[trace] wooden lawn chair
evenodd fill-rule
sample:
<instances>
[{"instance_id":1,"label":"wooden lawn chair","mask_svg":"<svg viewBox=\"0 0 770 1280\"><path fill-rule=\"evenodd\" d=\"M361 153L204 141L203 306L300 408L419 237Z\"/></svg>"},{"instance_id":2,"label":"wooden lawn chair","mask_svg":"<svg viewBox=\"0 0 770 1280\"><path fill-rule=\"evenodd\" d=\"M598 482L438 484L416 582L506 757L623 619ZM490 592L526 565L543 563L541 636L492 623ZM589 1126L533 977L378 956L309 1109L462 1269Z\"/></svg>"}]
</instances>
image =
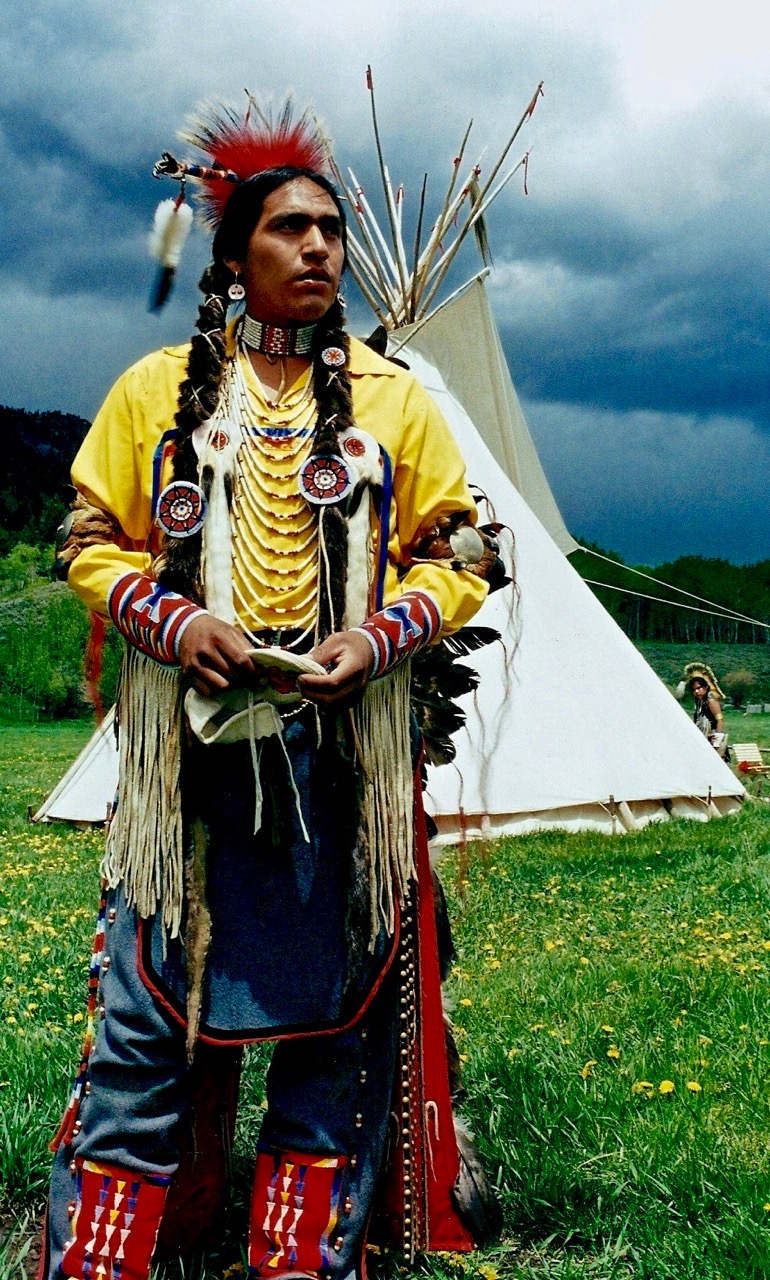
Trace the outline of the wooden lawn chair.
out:
<instances>
[{"instance_id":1,"label":"wooden lawn chair","mask_svg":"<svg viewBox=\"0 0 770 1280\"><path fill-rule=\"evenodd\" d=\"M753 776L762 776L770 774L770 765L765 764L763 758L763 750L755 743L734 743L731 748L734 755L736 765L739 772Z\"/></svg>"}]
</instances>

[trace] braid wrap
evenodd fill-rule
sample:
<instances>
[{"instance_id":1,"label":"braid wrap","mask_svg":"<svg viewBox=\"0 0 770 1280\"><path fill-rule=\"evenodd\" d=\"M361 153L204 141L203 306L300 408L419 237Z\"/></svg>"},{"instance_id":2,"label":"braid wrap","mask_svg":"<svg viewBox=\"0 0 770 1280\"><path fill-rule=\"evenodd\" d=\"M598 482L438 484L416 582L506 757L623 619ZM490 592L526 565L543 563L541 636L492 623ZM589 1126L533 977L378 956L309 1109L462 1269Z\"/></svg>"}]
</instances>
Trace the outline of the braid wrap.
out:
<instances>
[{"instance_id":1,"label":"braid wrap","mask_svg":"<svg viewBox=\"0 0 770 1280\"><path fill-rule=\"evenodd\" d=\"M313 453L340 455L338 434L354 426L351 386L348 368L350 345L344 326L343 310L337 299L319 323L316 330L313 355L314 385L318 412ZM347 572L347 522L341 505L331 505L315 509L323 539L326 567L322 563L319 579L318 640L342 628L345 605L345 588ZM339 368L326 366L322 353L329 347L338 347L345 353L345 364Z\"/></svg>"},{"instance_id":2,"label":"braid wrap","mask_svg":"<svg viewBox=\"0 0 770 1280\"><path fill-rule=\"evenodd\" d=\"M173 479L198 483L198 460L192 439L194 430L212 415L217 405L226 357L227 288L233 273L220 264L212 263L205 271L199 286L206 296L199 309L196 327L198 331L192 338L186 377L180 388L175 422L178 429L173 466ZM200 570L202 531L184 539L166 537L163 551L156 566L156 576L162 584L200 604L204 604Z\"/></svg>"}]
</instances>

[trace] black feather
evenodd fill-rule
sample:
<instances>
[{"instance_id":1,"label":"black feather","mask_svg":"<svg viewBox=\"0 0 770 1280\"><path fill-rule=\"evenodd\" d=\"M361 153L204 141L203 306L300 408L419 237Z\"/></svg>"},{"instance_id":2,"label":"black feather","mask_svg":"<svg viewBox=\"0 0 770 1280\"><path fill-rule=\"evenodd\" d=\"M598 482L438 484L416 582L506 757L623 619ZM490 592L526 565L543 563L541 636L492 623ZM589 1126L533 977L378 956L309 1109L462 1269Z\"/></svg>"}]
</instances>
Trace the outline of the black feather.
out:
<instances>
[{"instance_id":1,"label":"black feather","mask_svg":"<svg viewBox=\"0 0 770 1280\"><path fill-rule=\"evenodd\" d=\"M457 659L499 639L499 633L491 627L469 626L433 646L424 649L415 656L412 667L412 707L425 742L426 755L431 764L438 765L451 762L456 753L451 737L465 722L465 713L454 700L472 691L478 686L478 673Z\"/></svg>"},{"instance_id":2,"label":"black feather","mask_svg":"<svg viewBox=\"0 0 770 1280\"><path fill-rule=\"evenodd\" d=\"M449 636L444 639L443 643L453 654L460 656L477 650L500 639L500 634L495 628L469 625Z\"/></svg>"},{"instance_id":3,"label":"black feather","mask_svg":"<svg viewBox=\"0 0 770 1280\"><path fill-rule=\"evenodd\" d=\"M149 311L157 313L162 309L172 290L176 274L176 267L161 266L157 273L152 287L149 305Z\"/></svg>"},{"instance_id":4,"label":"black feather","mask_svg":"<svg viewBox=\"0 0 770 1280\"><path fill-rule=\"evenodd\" d=\"M450 1194L455 1208L462 1222L470 1232L477 1246L483 1246L491 1243L499 1236L502 1229L502 1213L493 1187L482 1167L470 1134L462 1122L455 1118L455 1130L460 1160L458 1176Z\"/></svg>"},{"instance_id":5,"label":"black feather","mask_svg":"<svg viewBox=\"0 0 770 1280\"><path fill-rule=\"evenodd\" d=\"M379 325L365 340L365 344L371 349L381 356L385 357L388 343L388 333L383 325Z\"/></svg>"}]
</instances>

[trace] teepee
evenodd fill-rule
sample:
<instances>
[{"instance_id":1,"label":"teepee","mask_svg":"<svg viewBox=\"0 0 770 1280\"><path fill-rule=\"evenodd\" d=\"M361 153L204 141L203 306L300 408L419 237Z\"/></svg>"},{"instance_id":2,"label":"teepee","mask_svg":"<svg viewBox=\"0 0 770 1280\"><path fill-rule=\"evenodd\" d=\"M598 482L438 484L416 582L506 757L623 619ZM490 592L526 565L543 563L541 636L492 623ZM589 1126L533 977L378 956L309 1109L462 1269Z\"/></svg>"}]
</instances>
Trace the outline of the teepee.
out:
<instances>
[{"instance_id":1,"label":"teepee","mask_svg":"<svg viewBox=\"0 0 770 1280\"><path fill-rule=\"evenodd\" d=\"M530 458L531 439L512 415L507 422L508 449L501 446L507 430L504 413L489 414L489 404L509 404L507 369L499 368L496 396L484 379L478 401L475 375L466 382L462 370L475 359L486 369L496 362L497 337L481 282L444 308L440 342L432 332L431 318L403 344L401 333L392 334L392 343L446 416L467 463L469 478L486 495L481 507L487 517L507 524L515 535L516 599L507 590L490 597L475 621L499 630L503 643L475 652L470 660L482 678L476 694L465 699L466 725L455 737L455 762L429 770L427 805L438 825L440 843L554 827L613 831L633 828L671 815L705 819L737 809L744 789L571 565L556 542L563 524L538 464L534 471L531 506L524 499L528 478L525 472L518 487L501 461L507 456ZM493 325L470 328L467 321L482 312Z\"/></svg>"}]
</instances>

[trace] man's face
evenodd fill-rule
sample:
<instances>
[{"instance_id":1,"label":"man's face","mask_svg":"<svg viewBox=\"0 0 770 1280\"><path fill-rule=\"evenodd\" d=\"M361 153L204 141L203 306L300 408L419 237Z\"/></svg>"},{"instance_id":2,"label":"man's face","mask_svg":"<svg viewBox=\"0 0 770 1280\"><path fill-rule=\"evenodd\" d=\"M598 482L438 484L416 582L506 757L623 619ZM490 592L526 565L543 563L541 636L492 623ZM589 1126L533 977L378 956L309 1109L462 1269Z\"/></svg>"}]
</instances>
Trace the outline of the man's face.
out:
<instances>
[{"instance_id":1,"label":"man's face","mask_svg":"<svg viewBox=\"0 0 770 1280\"><path fill-rule=\"evenodd\" d=\"M344 261L341 218L334 202L324 190L307 177L298 177L281 186L267 196L258 222L249 240L245 264L229 263L242 273L248 313L256 319L273 324L310 323L319 319L326 313L336 297Z\"/></svg>"}]
</instances>

